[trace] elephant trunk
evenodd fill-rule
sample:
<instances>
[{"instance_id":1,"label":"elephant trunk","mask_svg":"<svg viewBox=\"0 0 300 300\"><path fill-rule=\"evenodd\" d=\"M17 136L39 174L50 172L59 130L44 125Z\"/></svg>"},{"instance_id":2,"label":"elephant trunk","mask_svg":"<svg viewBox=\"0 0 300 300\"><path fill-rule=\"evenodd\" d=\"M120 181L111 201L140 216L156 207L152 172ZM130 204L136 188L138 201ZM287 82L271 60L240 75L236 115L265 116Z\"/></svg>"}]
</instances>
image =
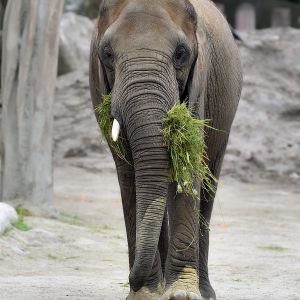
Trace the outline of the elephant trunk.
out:
<instances>
[{"instance_id":1,"label":"elephant trunk","mask_svg":"<svg viewBox=\"0 0 300 300\"><path fill-rule=\"evenodd\" d=\"M136 218L137 222L136 230L136 246L134 266L131 271L130 278L131 287L136 291L145 284L151 272L157 250L159 237L160 233L166 205L169 178L168 180L169 159L167 150L164 146L161 130L161 121L165 115L158 111L154 121L154 115L152 121L147 120L146 112L135 118L138 124L144 124L138 126L141 128L136 128L136 131L129 140L132 151L135 171L136 195L137 214Z\"/></svg>"},{"instance_id":2,"label":"elephant trunk","mask_svg":"<svg viewBox=\"0 0 300 300\"><path fill-rule=\"evenodd\" d=\"M135 59L134 68L128 59L126 66L126 72L122 72L124 77L116 81L124 84L114 88L112 101L114 117L119 118L128 138L134 165L136 190L136 239L135 260L129 278L132 289L136 291L146 284L152 269L157 251L159 238L165 210L169 181L169 156L164 141L162 131L162 122L171 106L179 99L175 76L161 71L171 69L164 66L162 61L158 62L148 59L146 63L137 64Z\"/></svg>"}]
</instances>

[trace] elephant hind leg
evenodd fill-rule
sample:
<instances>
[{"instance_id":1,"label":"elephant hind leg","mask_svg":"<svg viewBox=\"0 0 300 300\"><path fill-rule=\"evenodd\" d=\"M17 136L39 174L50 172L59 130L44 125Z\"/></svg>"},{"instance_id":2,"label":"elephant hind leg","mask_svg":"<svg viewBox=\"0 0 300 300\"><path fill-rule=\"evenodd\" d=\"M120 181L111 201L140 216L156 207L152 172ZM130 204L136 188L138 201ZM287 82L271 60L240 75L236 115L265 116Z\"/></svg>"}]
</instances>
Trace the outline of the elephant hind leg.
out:
<instances>
[{"instance_id":1,"label":"elephant hind leg","mask_svg":"<svg viewBox=\"0 0 300 300\"><path fill-rule=\"evenodd\" d=\"M209 280L208 263L209 241L209 230L206 225L210 223L215 197L215 193L209 192L202 187L200 194L200 213L202 218L204 218L205 222L200 222L199 231L199 285L201 293L203 300L215 300L216 296L215 292ZM213 175L218 179L219 179L222 164L228 140L228 134L221 132L216 131L208 135L208 139L207 143L208 149L209 167ZM216 184L216 190L217 188L217 182ZM217 139L218 143L215 142Z\"/></svg>"}]
</instances>

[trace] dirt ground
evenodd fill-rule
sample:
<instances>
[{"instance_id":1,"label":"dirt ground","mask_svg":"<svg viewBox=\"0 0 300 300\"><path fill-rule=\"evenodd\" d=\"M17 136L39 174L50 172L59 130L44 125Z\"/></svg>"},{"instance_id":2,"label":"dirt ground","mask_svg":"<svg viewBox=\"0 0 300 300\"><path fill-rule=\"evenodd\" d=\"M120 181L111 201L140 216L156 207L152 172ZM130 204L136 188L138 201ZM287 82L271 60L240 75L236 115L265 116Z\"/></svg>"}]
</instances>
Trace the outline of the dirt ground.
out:
<instances>
[{"instance_id":1,"label":"dirt ground","mask_svg":"<svg viewBox=\"0 0 300 300\"><path fill-rule=\"evenodd\" d=\"M116 175L109 160L103 172L88 170L67 164L57 167L55 171L55 204L60 214L59 219L50 219L35 217L27 217L26 222L33 228L29 231L24 232L13 229L0 238L0 299L26 300L45 299L97 299L110 300L125 299L128 292L128 272L127 249L120 197ZM211 229L210 272L213 285L220 300L285 299L294 300L299 299L300 271L300 189L277 184L245 184L226 177L220 181L220 188L217 195Z\"/></svg>"}]
</instances>

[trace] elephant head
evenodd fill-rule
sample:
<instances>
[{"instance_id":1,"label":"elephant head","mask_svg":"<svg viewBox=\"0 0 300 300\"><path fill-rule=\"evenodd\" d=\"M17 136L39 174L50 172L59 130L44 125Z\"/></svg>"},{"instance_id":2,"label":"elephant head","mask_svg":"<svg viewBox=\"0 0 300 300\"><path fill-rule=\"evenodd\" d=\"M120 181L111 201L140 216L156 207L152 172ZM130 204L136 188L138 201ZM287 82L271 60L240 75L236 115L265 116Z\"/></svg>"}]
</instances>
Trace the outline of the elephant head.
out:
<instances>
[{"instance_id":1,"label":"elephant head","mask_svg":"<svg viewBox=\"0 0 300 300\"><path fill-rule=\"evenodd\" d=\"M99 18L92 42L90 68L90 82L92 98L95 108L101 101L102 95L112 93L112 116L115 120L113 128L113 140L117 139L120 127L127 141L128 149L132 158L135 172L137 216L137 223L135 261L130 274L131 287L136 290L143 286L149 275L154 261L166 204L169 181L169 156L163 140L162 129L162 122L168 111L173 105L189 99L189 105L192 109L201 104L202 84L205 78L205 63L203 54L205 46L205 37L199 37L197 30L197 17L194 9L189 1L157 0L102 0L100 3ZM203 73L199 73L199 65L203 66Z\"/></svg>"}]
</instances>

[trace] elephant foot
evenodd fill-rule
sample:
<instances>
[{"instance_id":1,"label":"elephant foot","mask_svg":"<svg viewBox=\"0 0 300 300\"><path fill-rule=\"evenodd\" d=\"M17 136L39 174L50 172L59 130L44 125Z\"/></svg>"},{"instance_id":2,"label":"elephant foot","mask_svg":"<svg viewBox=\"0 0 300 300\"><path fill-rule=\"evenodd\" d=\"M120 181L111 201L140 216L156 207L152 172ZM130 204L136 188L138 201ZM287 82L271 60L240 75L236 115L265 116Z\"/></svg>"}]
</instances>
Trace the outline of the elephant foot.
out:
<instances>
[{"instance_id":1,"label":"elephant foot","mask_svg":"<svg viewBox=\"0 0 300 300\"><path fill-rule=\"evenodd\" d=\"M139 290L140 291L135 292L131 290L130 293L126 299L127 300L160 300L161 298L161 294L157 293L150 292L150 291L148 288L144 287Z\"/></svg>"},{"instance_id":2,"label":"elephant foot","mask_svg":"<svg viewBox=\"0 0 300 300\"><path fill-rule=\"evenodd\" d=\"M199 289L196 286L188 285L184 283L177 282L167 289L163 297L163 300L202 300Z\"/></svg>"},{"instance_id":3,"label":"elephant foot","mask_svg":"<svg viewBox=\"0 0 300 300\"><path fill-rule=\"evenodd\" d=\"M214 290L210 284L210 283L206 284L202 284L202 286L200 283L200 288L202 299L203 300L216 300L216 295Z\"/></svg>"}]
</instances>

